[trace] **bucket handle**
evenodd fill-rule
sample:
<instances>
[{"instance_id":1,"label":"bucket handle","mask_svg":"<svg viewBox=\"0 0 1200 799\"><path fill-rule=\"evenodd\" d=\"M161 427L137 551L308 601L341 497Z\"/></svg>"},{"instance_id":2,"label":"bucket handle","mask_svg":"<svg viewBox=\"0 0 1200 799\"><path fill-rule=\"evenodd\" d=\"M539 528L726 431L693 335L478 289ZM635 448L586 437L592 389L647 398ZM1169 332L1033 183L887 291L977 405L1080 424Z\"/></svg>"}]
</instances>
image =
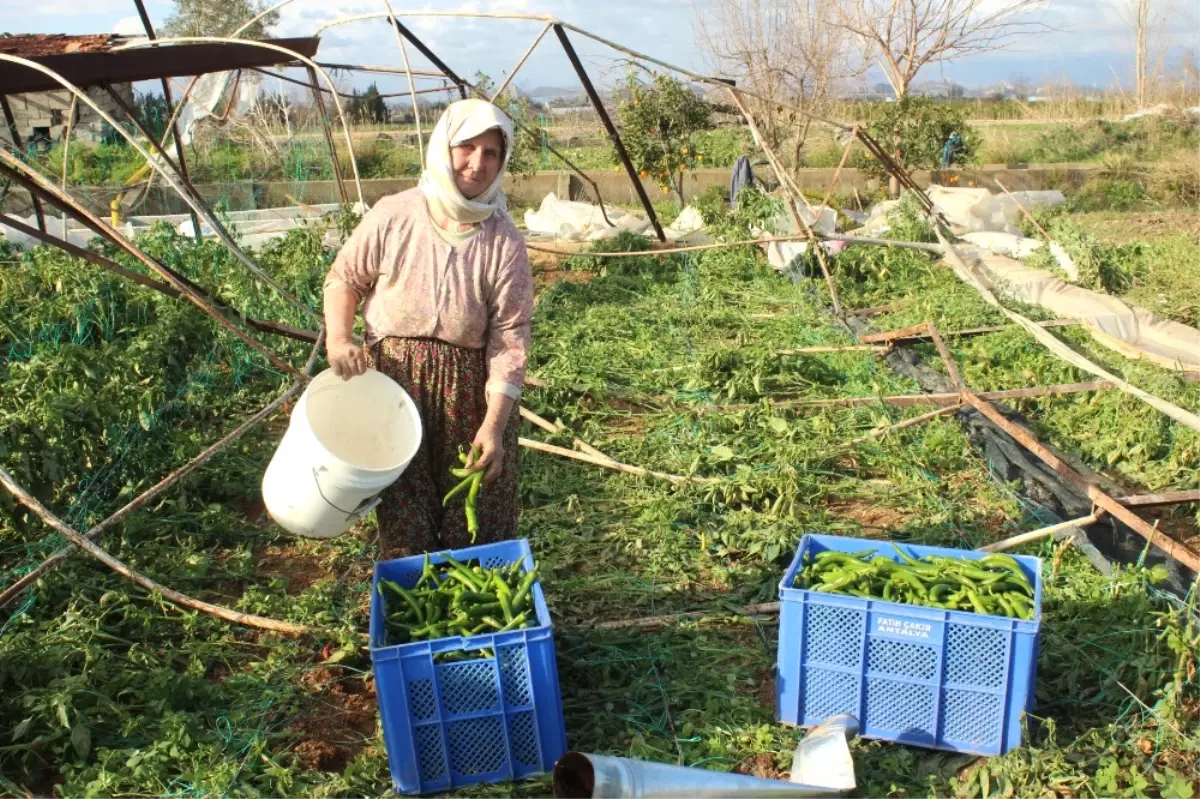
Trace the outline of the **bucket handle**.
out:
<instances>
[{"instance_id":1,"label":"bucket handle","mask_svg":"<svg viewBox=\"0 0 1200 799\"><path fill-rule=\"evenodd\" d=\"M322 499L326 504L342 513L346 514L347 519L354 518L361 519L382 501L382 491L374 495L364 498L353 511L348 511L331 502L324 494L320 486L319 475L320 471L324 470L324 467L314 467L312 471L314 482Z\"/></svg>"}]
</instances>

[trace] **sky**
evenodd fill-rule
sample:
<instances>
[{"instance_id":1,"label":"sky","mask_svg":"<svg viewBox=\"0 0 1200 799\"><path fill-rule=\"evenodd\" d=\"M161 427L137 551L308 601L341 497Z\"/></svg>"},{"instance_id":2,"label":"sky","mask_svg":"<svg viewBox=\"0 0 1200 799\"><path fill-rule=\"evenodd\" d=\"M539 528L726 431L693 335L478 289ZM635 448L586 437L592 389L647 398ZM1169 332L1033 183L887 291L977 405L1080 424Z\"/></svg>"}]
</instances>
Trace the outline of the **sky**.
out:
<instances>
[{"instance_id":1,"label":"sky","mask_svg":"<svg viewBox=\"0 0 1200 799\"><path fill-rule=\"evenodd\" d=\"M1132 56L1131 38L1118 9L1123 0L1049 0L1042 20L1055 30L1022 40L1007 50L925 67L917 82L950 80L969 87L987 86L1020 76L1037 83L1067 79L1086 87L1111 88L1118 79L1128 85ZM711 71L696 43L693 22L697 13L705 13L709 0L476 0L410 3L391 0L394 11L465 11L490 13L551 14L630 48L699 72ZM530 20L456 19L442 17L404 17L404 21L454 70L468 77L481 70L498 80L510 70L545 23ZM0 33L141 33L133 0L40 0L31 3L0 0ZM323 32L318 61L402 67L394 33L383 20L370 20L338 26ZM386 11L385 0L295 0L283 8L274 36L311 36L319 25L335 18ZM541 86L576 87L579 83L551 32L522 68L515 83L528 91ZM619 78L625 71L624 56L574 33L570 36L596 82ZM1196 20L1179 20L1176 44L1200 49L1200 31ZM145 0L153 24L160 26L174 7L172 0ZM379 80L380 91L398 91L405 87L398 78ZM419 54L410 51L413 67L429 66ZM881 74L868 74L867 82L879 82ZM367 79L359 78L353 84L364 88Z\"/></svg>"}]
</instances>

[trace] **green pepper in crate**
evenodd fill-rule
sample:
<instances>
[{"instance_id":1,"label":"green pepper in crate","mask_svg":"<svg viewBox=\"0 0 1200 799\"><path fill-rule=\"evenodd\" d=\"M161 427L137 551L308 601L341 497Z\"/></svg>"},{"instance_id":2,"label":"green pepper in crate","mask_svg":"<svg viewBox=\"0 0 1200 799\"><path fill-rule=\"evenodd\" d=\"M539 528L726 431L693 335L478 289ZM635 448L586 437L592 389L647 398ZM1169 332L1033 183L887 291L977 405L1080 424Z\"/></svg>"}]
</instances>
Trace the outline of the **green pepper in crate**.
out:
<instances>
[{"instance_id":1,"label":"green pepper in crate","mask_svg":"<svg viewBox=\"0 0 1200 799\"><path fill-rule=\"evenodd\" d=\"M1033 618L1033 587L1018 562L1009 555L993 554L977 560L962 559L943 556L912 557L893 544L900 558L900 562L876 554L874 550L852 553L823 551L810 558L806 556L803 567L795 578L794 587L826 593L835 593L938 608L1012 617L1027 620Z\"/></svg>"},{"instance_id":2,"label":"green pepper in crate","mask_svg":"<svg viewBox=\"0 0 1200 799\"><path fill-rule=\"evenodd\" d=\"M427 554L421 575L412 589L407 589L390 580L379 580L378 588L385 610L385 629L389 645L454 636L467 636L490 632L506 632L536 626L536 615L532 593L538 567L522 573L520 561L504 567L486 568L480 565L469 566L449 557L445 563L434 566Z\"/></svg>"}]
</instances>

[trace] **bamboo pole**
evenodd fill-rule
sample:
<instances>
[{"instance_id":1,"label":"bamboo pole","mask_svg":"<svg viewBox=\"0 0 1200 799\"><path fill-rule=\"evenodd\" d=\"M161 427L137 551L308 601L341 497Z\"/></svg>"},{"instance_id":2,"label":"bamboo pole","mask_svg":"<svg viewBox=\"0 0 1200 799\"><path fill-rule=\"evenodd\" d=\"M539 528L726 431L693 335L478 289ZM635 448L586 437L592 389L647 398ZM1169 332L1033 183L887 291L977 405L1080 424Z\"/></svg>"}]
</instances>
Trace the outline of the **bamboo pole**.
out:
<instances>
[{"instance_id":1,"label":"bamboo pole","mask_svg":"<svg viewBox=\"0 0 1200 799\"><path fill-rule=\"evenodd\" d=\"M157 263L117 231L106 225L80 204L62 193L39 173L0 148L0 169L18 180L32 195L37 189L49 197L61 208L70 210L72 214L99 235L112 241L168 282L186 298L210 316L253 350L265 356L273 366L295 377L308 380L304 375L242 331L215 308L188 283L182 280L173 271Z\"/></svg>"},{"instance_id":2,"label":"bamboo pole","mask_svg":"<svg viewBox=\"0 0 1200 799\"><path fill-rule=\"evenodd\" d=\"M815 346L777 351L773 354L780 356L822 353L853 352L888 352L891 348L886 346L868 345L836 345L834 346Z\"/></svg>"},{"instance_id":3,"label":"bamboo pole","mask_svg":"<svg viewBox=\"0 0 1200 799\"><path fill-rule=\"evenodd\" d=\"M690 483L707 483L716 482L712 478L692 477L686 477L649 470L642 467L628 465L603 457L597 457L530 439L519 438L519 444L527 448L576 460L609 469L637 476L652 477L667 480L675 484Z\"/></svg>"},{"instance_id":4,"label":"bamboo pole","mask_svg":"<svg viewBox=\"0 0 1200 799\"><path fill-rule=\"evenodd\" d=\"M1022 213L1045 238L1048 243L1052 243L1054 239L1037 221L1029 211L1004 185L999 179L993 177L992 179L1017 206Z\"/></svg>"},{"instance_id":5,"label":"bamboo pole","mask_svg":"<svg viewBox=\"0 0 1200 799\"><path fill-rule=\"evenodd\" d=\"M810 246L814 251L825 280L829 289L835 315L840 318L843 314L836 287L829 270L824 251L820 246L811 227L800 213L795 201L796 195L808 202L792 183L787 198L788 206L798 227L805 233ZM788 185L788 176L772 150L759 130L749 110L737 90L731 87L725 87L745 118L755 140L766 156L781 185Z\"/></svg>"},{"instance_id":6,"label":"bamboo pole","mask_svg":"<svg viewBox=\"0 0 1200 799\"><path fill-rule=\"evenodd\" d=\"M789 242L810 240L806 234L764 237L754 239L683 246L684 247L664 247L648 250L621 252L590 252L583 250L566 250L548 247L538 244L526 243L527 249L554 255L570 257L581 256L602 258L637 257L675 254L725 248L766 244L774 242ZM821 241L839 241L855 244L861 244L919 250L941 255L944 251L940 245L837 234L819 234L814 231L814 235Z\"/></svg>"},{"instance_id":7,"label":"bamboo pole","mask_svg":"<svg viewBox=\"0 0 1200 799\"><path fill-rule=\"evenodd\" d=\"M249 418L219 441L203 451L191 461L170 474L119 509L84 534L85 539L93 539L177 484L270 415L299 392L304 384L296 383L271 403ZM74 545L67 545L50 556L37 567L0 593L0 609L75 551ZM322 326L303 371L306 375L311 373L324 340L325 330Z\"/></svg>"},{"instance_id":8,"label":"bamboo pole","mask_svg":"<svg viewBox=\"0 0 1200 799\"><path fill-rule=\"evenodd\" d=\"M407 78L413 110L416 136L419 154L419 163L425 165L424 148L420 111L414 78L404 39L396 25L396 21L390 0L382 0L390 16L389 22L397 41L401 53L403 65Z\"/></svg>"},{"instance_id":9,"label":"bamboo pole","mask_svg":"<svg viewBox=\"0 0 1200 799\"><path fill-rule=\"evenodd\" d=\"M547 22L500 85L493 93L490 102L494 103L508 86L543 39L553 26L554 22Z\"/></svg>"},{"instance_id":10,"label":"bamboo pole","mask_svg":"<svg viewBox=\"0 0 1200 799\"><path fill-rule=\"evenodd\" d=\"M958 392L935 392L921 394L862 397L853 397L811 400L780 400L769 403L774 407L801 408L832 408L883 405L901 407L915 405L956 405L961 401ZM1112 384L1106 381L1095 381L985 392L978 395L989 400L1029 399L1051 396L1059 396L1113 388ZM718 410L742 410L758 406L749 403L718 406Z\"/></svg>"},{"instance_id":11,"label":"bamboo pole","mask_svg":"<svg viewBox=\"0 0 1200 799\"><path fill-rule=\"evenodd\" d=\"M1050 537L1060 532L1077 527L1085 527L1094 523L1099 520L1099 514L1094 513L1080 518L1063 522L1021 534L978 548L977 551L986 552L998 552L1007 550L1017 546Z\"/></svg>"},{"instance_id":12,"label":"bamboo pole","mask_svg":"<svg viewBox=\"0 0 1200 799\"><path fill-rule=\"evenodd\" d=\"M50 527L115 572L127 578L149 591L161 594L165 599L178 606L204 612L230 622L291 635L300 635L312 632L310 627L239 612L225 607L198 600L169 588L144 576L73 529L52 513L13 480L4 469L0 468L0 484L20 503L24 505Z\"/></svg>"},{"instance_id":13,"label":"bamboo pole","mask_svg":"<svg viewBox=\"0 0 1200 799\"><path fill-rule=\"evenodd\" d=\"M68 112L67 121L63 137L62 167L60 188L65 193L67 192L68 172L70 161L70 145L77 109L77 99L73 94ZM68 214L62 210L61 215L61 239L68 240Z\"/></svg>"},{"instance_id":14,"label":"bamboo pole","mask_svg":"<svg viewBox=\"0 0 1200 799\"><path fill-rule=\"evenodd\" d=\"M929 338L928 334L923 331L923 325L918 325L913 327L878 333L860 335L858 340L862 343L889 342ZM953 337L977 335L1008 330L1009 326L999 325L993 325L949 331L939 331L943 337ZM1082 323L1071 319L1058 319L1033 323L1044 328L1074 326Z\"/></svg>"},{"instance_id":15,"label":"bamboo pole","mask_svg":"<svg viewBox=\"0 0 1200 799\"><path fill-rule=\"evenodd\" d=\"M553 434L557 434L565 430L564 426L550 422L521 404L519 410L522 417L539 427ZM581 451L594 457L610 461L615 460L577 438L574 438L573 443L575 447Z\"/></svg>"},{"instance_id":16,"label":"bamboo pole","mask_svg":"<svg viewBox=\"0 0 1200 799\"><path fill-rule=\"evenodd\" d=\"M956 412L961 408L961 403L948 405L896 423L884 428L873 430L862 436L840 445L847 448L885 435L890 432L921 424L934 418Z\"/></svg>"},{"instance_id":17,"label":"bamboo pole","mask_svg":"<svg viewBox=\"0 0 1200 799\"><path fill-rule=\"evenodd\" d=\"M595 629L605 630L634 629L650 629L660 627L676 621L721 614L721 612L732 613L728 608L727 609L709 610L692 611L634 619L629 619L599 623L595 625ZM738 614L744 616L767 615L775 615L779 613L781 606L779 602L772 602L745 606L739 610Z\"/></svg>"},{"instance_id":18,"label":"bamboo pole","mask_svg":"<svg viewBox=\"0 0 1200 799\"><path fill-rule=\"evenodd\" d=\"M852 148L857 139L858 126L855 125L844 149L840 160L830 180L821 204L815 216L819 218L824 209L827 207L833 192L839 181L841 173L846 163Z\"/></svg>"}]
</instances>

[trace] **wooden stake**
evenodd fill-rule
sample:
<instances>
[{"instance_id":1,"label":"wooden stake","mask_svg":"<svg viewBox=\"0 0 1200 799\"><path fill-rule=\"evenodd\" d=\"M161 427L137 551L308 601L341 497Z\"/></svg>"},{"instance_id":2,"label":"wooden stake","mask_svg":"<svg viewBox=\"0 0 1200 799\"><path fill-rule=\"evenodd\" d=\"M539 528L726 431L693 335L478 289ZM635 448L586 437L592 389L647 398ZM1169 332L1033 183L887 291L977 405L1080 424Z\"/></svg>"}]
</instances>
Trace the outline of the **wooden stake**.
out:
<instances>
[{"instance_id":1,"label":"wooden stake","mask_svg":"<svg viewBox=\"0 0 1200 799\"><path fill-rule=\"evenodd\" d=\"M955 387L961 391L965 391L966 387L960 375L956 365L949 352L944 342L938 333L933 322L929 320L926 324L929 334L947 368L950 377Z\"/></svg>"},{"instance_id":2,"label":"wooden stake","mask_svg":"<svg viewBox=\"0 0 1200 799\"><path fill-rule=\"evenodd\" d=\"M1029 429L1007 418L985 399L964 385L960 389L962 401L969 404L1041 460L1069 483L1086 494L1093 503L1114 516L1195 573L1200 573L1200 555L1175 540L1159 534L1158 530L1149 524L1097 486L1087 480L1038 441ZM948 367L954 368L953 375L958 374L943 345L940 350L948 361Z\"/></svg>"},{"instance_id":3,"label":"wooden stake","mask_svg":"<svg viewBox=\"0 0 1200 799\"><path fill-rule=\"evenodd\" d=\"M596 457L560 447L543 443L532 439L519 438L519 444L527 448L580 461L612 470L639 476L644 476L667 480L675 484L690 483L698 483L702 484L715 482L713 478L693 477L687 477L654 471L617 462L606 457Z\"/></svg>"},{"instance_id":4,"label":"wooden stake","mask_svg":"<svg viewBox=\"0 0 1200 799\"><path fill-rule=\"evenodd\" d=\"M1145 507L1180 504L1200 501L1200 489L1128 496L1116 498L1120 503L1128 507Z\"/></svg>"},{"instance_id":5,"label":"wooden stake","mask_svg":"<svg viewBox=\"0 0 1200 799\"><path fill-rule=\"evenodd\" d=\"M156 582L139 573L67 525L16 483L4 469L0 468L0 483L5 489L49 526L112 570L136 583L148 591L159 593L166 599L176 605L204 612L230 622L291 635L300 635L313 632L313 628L240 612L192 598Z\"/></svg>"},{"instance_id":6,"label":"wooden stake","mask_svg":"<svg viewBox=\"0 0 1200 799\"><path fill-rule=\"evenodd\" d=\"M1085 527L1098 521L1100 514L1093 513L1089 515L1018 535L981 547L976 551L989 552L998 552L1010 549L1020 545L1052 536L1059 532L1075 527Z\"/></svg>"},{"instance_id":7,"label":"wooden stake","mask_svg":"<svg viewBox=\"0 0 1200 799\"><path fill-rule=\"evenodd\" d=\"M519 409L521 416L532 423L553 434L559 433L565 430L564 425L552 423L522 405ZM594 457L612 461L613 459L579 439L574 437L573 443L579 450Z\"/></svg>"}]
</instances>

